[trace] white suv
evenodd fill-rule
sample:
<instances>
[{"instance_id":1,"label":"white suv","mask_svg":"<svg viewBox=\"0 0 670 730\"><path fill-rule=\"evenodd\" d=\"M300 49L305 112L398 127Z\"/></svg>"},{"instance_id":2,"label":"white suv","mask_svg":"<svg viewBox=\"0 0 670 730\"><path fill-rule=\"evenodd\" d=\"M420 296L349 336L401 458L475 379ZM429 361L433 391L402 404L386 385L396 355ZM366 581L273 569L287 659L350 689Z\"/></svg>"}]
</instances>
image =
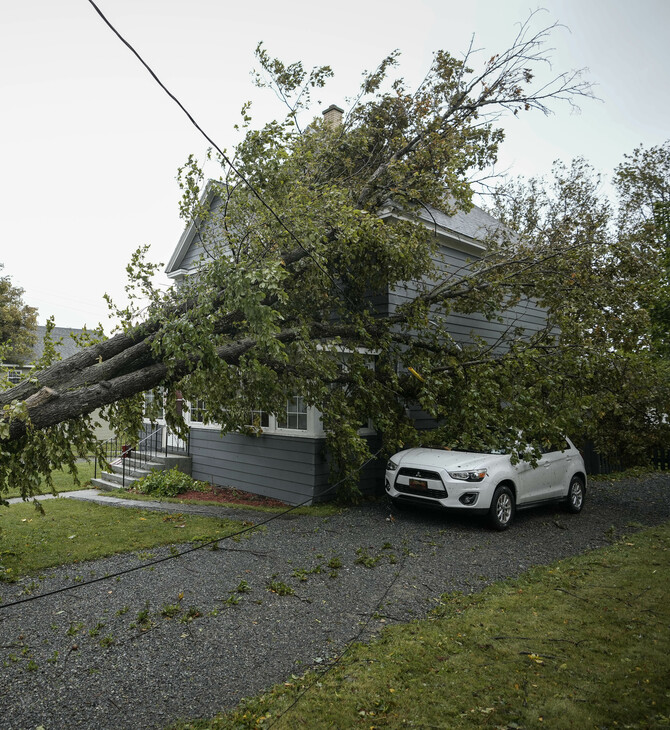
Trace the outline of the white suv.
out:
<instances>
[{"instance_id":1,"label":"white suv","mask_svg":"<svg viewBox=\"0 0 670 730\"><path fill-rule=\"evenodd\" d=\"M564 501L570 512L579 513L582 509L586 493L586 475L583 458L569 439L543 453L535 466L524 459L512 465L509 454L492 452L486 453L449 450L438 448L412 448L395 454L388 460L385 476L386 495L397 505L411 503L472 512L478 514L487 514L492 527L498 530L505 530L512 521L516 510L552 501Z\"/></svg>"}]
</instances>

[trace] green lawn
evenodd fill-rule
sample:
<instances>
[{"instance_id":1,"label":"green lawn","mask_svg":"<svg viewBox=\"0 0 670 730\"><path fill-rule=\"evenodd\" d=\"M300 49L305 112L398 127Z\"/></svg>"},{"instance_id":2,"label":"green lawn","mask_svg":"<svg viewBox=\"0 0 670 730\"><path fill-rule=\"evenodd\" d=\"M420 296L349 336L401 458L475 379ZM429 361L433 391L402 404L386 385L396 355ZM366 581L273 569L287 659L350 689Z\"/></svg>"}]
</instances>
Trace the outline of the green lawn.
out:
<instances>
[{"instance_id":1,"label":"green lawn","mask_svg":"<svg viewBox=\"0 0 670 730\"><path fill-rule=\"evenodd\" d=\"M55 566L99 558L117 553L146 549L159 545L211 539L224 536L242 528L241 522L177 514L156 513L140 510L118 508L70 499L43 500L41 514L32 504L18 503L0 509L0 580L11 580Z\"/></svg>"},{"instance_id":2,"label":"green lawn","mask_svg":"<svg viewBox=\"0 0 670 730\"><path fill-rule=\"evenodd\" d=\"M88 482L94 477L94 462L84 462L77 465L79 485L75 482L73 475L66 471L60 470L52 472L53 483L56 492L72 491L87 488ZM8 492L1 495L4 498L21 497L19 489L11 488ZM51 493L49 488L43 481L42 488L43 493L47 494Z\"/></svg>"},{"instance_id":3,"label":"green lawn","mask_svg":"<svg viewBox=\"0 0 670 730\"><path fill-rule=\"evenodd\" d=\"M389 628L371 645L354 647L329 671L292 678L263 695L243 702L235 712L212 720L181 724L179 728L363 728L500 728L504 729L663 728L670 728L670 602L666 596L670 580L670 524L640 532L613 546L528 572L519 580L500 582L472 596L446 595L431 619Z\"/></svg>"}]
</instances>

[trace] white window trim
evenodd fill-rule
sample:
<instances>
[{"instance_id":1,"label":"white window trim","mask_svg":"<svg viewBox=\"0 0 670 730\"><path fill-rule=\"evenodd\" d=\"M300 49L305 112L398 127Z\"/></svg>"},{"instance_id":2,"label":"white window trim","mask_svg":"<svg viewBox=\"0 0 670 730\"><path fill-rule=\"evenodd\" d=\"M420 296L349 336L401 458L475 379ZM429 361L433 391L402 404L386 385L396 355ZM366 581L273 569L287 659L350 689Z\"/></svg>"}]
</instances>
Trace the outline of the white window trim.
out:
<instances>
[{"instance_id":1,"label":"white window trim","mask_svg":"<svg viewBox=\"0 0 670 730\"><path fill-rule=\"evenodd\" d=\"M184 402L187 408L187 416L185 419L188 424L199 424L204 427L207 426L216 426L216 424L212 424L210 423L206 424L202 421L200 421L193 419L194 405L193 401L189 402L185 401ZM202 410L205 411L207 410L205 405ZM204 399L200 399L204 403Z\"/></svg>"},{"instance_id":2,"label":"white window trim","mask_svg":"<svg viewBox=\"0 0 670 730\"><path fill-rule=\"evenodd\" d=\"M268 414L269 425L261 429L262 435L288 436L292 438L324 438L326 434L319 409L307 405L307 426L306 430L298 429L283 428L278 425L278 417L274 414ZM221 431L221 425L215 422L203 423L205 422L193 420L191 404L187 402L188 410L185 416L186 425L191 429ZM368 425L359 429L358 434L364 436L374 436L377 432L368 417ZM154 423L161 426L166 426L165 417L151 421L145 417L143 422L147 424Z\"/></svg>"},{"instance_id":3,"label":"white window trim","mask_svg":"<svg viewBox=\"0 0 670 730\"><path fill-rule=\"evenodd\" d=\"M144 415L143 418L143 422L148 425L155 424L161 426L166 426L165 413L165 405L163 401L162 407L162 411L163 415L155 419L151 419ZM153 391L145 391L144 395L145 399L144 406L146 410L146 394ZM164 392L162 395L164 399Z\"/></svg>"},{"instance_id":4,"label":"white window trim","mask_svg":"<svg viewBox=\"0 0 670 730\"><path fill-rule=\"evenodd\" d=\"M278 420L275 414L269 414L269 425L262 428L262 435L276 436L289 436L293 438L320 438L325 437L320 411L315 406L307 406L307 430L281 428L277 426ZM188 427L203 430L212 430L221 431L221 426L217 423L205 423L191 420L191 410L189 409L186 420Z\"/></svg>"},{"instance_id":5,"label":"white window trim","mask_svg":"<svg viewBox=\"0 0 670 730\"><path fill-rule=\"evenodd\" d=\"M307 430L280 428L277 424L277 417L269 413L269 425L262 428L262 435L273 436L288 436L294 438L325 438L326 434L321 417L321 413L315 406L307 406ZM205 423L191 419L190 407L186 419L187 426L191 429L221 431L220 423ZM371 419L367 419L369 425L359 429L358 434L362 436L369 436L376 435L377 431L371 424ZM158 419L154 422L158 425L165 425L165 419ZM144 418L145 423L150 423L149 419Z\"/></svg>"},{"instance_id":6,"label":"white window trim","mask_svg":"<svg viewBox=\"0 0 670 730\"><path fill-rule=\"evenodd\" d=\"M270 425L267 431L280 435L300 436L312 438L325 436L320 412L316 407L307 405L307 426L306 430L298 429L283 428L278 426L278 420L275 414L270 414Z\"/></svg>"},{"instance_id":7,"label":"white window trim","mask_svg":"<svg viewBox=\"0 0 670 730\"><path fill-rule=\"evenodd\" d=\"M369 416L367 420L369 424L358 429L357 433L362 436L369 436L376 435L377 432L372 423L372 418Z\"/></svg>"}]
</instances>

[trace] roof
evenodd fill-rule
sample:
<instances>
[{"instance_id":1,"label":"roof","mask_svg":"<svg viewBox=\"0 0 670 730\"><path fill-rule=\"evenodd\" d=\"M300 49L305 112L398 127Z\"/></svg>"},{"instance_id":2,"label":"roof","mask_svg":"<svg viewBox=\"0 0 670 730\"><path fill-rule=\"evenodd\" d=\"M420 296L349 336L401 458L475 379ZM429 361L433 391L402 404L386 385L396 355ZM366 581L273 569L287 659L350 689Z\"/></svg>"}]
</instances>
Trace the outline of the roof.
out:
<instances>
[{"instance_id":1,"label":"roof","mask_svg":"<svg viewBox=\"0 0 670 730\"><path fill-rule=\"evenodd\" d=\"M431 206L420 206L410 213L389 199L382 207L379 214L382 219L392 217L419 220L430 228L454 241L460 242L465 249L481 253L485 248L483 241L494 231L500 229L502 224L495 218L474 204L469 211L459 210L453 215L449 215L438 209ZM188 273L181 265L198 231L195 222L190 222L184 230L165 270L170 279ZM216 196L216 182L209 179L201 196L201 202L211 205Z\"/></svg>"},{"instance_id":2,"label":"roof","mask_svg":"<svg viewBox=\"0 0 670 730\"><path fill-rule=\"evenodd\" d=\"M468 211L458 210L455 215L448 215L437 209L427 206L418 212L418 217L422 220L456 234L480 241L493 231L500 228L501 224L498 220L475 205Z\"/></svg>"},{"instance_id":3,"label":"roof","mask_svg":"<svg viewBox=\"0 0 670 730\"><path fill-rule=\"evenodd\" d=\"M486 241L494 232L502 230L502 223L474 204L469 211L459 210L453 215L449 215L440 210L428 205L418 206L411 210L404 208L390 199L384 205L379 214L380 218L394 218L423 223L426 227L448 240L447 246L455 248L480 256L486 249Z\"/></svg>"},{"instance_id":4,"label":"roof","mask_svg":"<svg viewBox=\"0 0 670 730\"><path fill-rule=\"evenodd\" d=\"M65 327L54 327L51 332L51 337L55 344L56 351L61 355L62 359L69 357L83 348L75 343L70 334L80 335L84 330ZM34 348L32 356L26 360L36 360L41 357L44 351L44 340L47 327L42 325L36 327L36 331L37 341Z\"/></svg>"}]
</instances>

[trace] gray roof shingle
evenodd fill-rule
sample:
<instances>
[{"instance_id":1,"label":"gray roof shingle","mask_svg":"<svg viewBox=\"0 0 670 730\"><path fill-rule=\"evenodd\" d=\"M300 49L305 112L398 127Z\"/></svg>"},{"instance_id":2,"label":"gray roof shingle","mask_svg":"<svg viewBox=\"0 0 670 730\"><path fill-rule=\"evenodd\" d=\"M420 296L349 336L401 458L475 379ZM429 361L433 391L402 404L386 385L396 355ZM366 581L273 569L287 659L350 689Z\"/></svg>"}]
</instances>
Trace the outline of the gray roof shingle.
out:
<instances>
[{"instance_id":1,"label":"gray roof shingle","mask_svg":"<svg viewBox=\"0 0 670 730\"><path fill-rule=\"evenodd\" d=\"M473 206L468 212L461 210L457 211L455 215L448 215L441 211L430 206L417 210L418 218L430 224L436 224L440 227L461 235L480 241L486 238L491 232L501 228L501 223L495 218L477 206Z\"/></svg>"},{"instance_id":2,"label":"gray roof shingle","mask_svg":"<svg viewBox=\"0 0 670 730\"><path fill-rule=\"evenodd\" d=\"M65 327L54 327L52 331L51 336L55 343L56 350L64 360L83 348L76 344L72 338L70 333L81 334L84 330ZM28 360L35 360L40 358L44 351L44 339L46 332L46 326L41 325L36 328L37 341L34 348L32 357Z\"/></svg>"}]
</instances>

